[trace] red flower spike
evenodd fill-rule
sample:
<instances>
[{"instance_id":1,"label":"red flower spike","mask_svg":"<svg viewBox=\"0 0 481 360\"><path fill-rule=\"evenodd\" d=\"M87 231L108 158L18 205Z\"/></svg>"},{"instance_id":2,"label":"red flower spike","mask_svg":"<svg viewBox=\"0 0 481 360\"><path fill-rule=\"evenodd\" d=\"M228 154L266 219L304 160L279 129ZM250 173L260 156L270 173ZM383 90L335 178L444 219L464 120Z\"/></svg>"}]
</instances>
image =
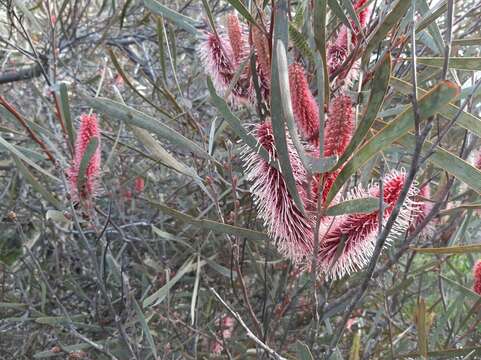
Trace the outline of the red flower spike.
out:
<instances>
[{"instance_id":1,"label":"red flower spike","mask_svg":"<svg viewBox=\"0 0 481 360\"><path fill-rule=\"evenodd\" d=\"M295 261L299 261L302 257L311 252L312 237L311 220L298 209L288 191L283 175L262 158L258 153L254 152L249 148L245 147L242 155L247 179L252 182L251 191L254 197L254 201L258 209L259 216L263 219L269 233L277 242L278 249L281 254ZM290 160L293 173L301 199L307 201L305 186L306 172L295 150L291 139L287 137ZM272 159L276 160L276 152L271 123L265 122L256 127L254 133L259 143L269 154Z\"/></svg>"},{"instance_id":2,"label":"red flower spike","mask_svg":"<svg viewBox=\"0 0 481 360\"><path fill-rule=\"evenodd\" d=\"M473 276L474 280L473 285L473 291L477 293L479 295L481 295L481 260L478 260L476 264L474 265L473 270Z\"/></svg>"},{"instance_id":3,"label":"red flower spike","mask_svg":"<svg viewBox=\"0 0 481 360\"><path fill-rule=\"evenodd\" d=\"M341 156L347 147L353 135L355 125L353 108L351 98L346 95L340 95L331 100L328 119L325 126L324 133L324 157L335 156ZM319 175L315 177L312 186L313 195L317 196L320 184L323 183L322 196L323 203L326 199L328 193L341 169L339 169L334 172L327 174L323 176Z\"/></svg>"},{"instance_id":4,"label":"red flower spike","mask_svg":"<svg viewBox=\"0 0 481 360\"><path fill-rule=\"evenodd\" d=\"M379 213L375 212L360 214L352 214L336 218L332 221L325 221L323 225L325 229L324 236L321 235L318 257L318 266L329 278L338 279L362 268L369 263L374 250L379 228ZM394 170L383 179L385 208L384 215L384 222L390 216L406 179L405 173ZM417 192L417 188L413 185L410 189L405 202L402 207L394 226L387 240L387 244L408 229L410 217L413 211L413 199ZM357 188L349 194L348 199L370 197L379 197L379 185L374 185L367 191Z\"/></svg>"},{"instance_id":5,"label":"red flower spike","mask_svg":"<svg viewBox=\"0 0 481 360\"><path fill-rule=\"evenodd\" d=\"M70 184L70 188L72 199L76 201L90 199L95 195L98 187L98 179L100 171L101 156L100 143L100 131L96 114L88 115L82 113L80 127L77 135L75 147L75 152L72 166L68 171L68 176ZM79 194L78 189L78 178L80 169L80 165L88 146L88 145L92 138L98 138L98 146L91 158L86 169L84 185Z\"/></svg>"},{"instance_id":6,"label":"red flower spike","mask_svg":"<svg viewBox=\"0 0 481 360\"><path fill-rule=\"evenodd\" d=\"M314 145L319 145L319 108L310 90L303 67L299 64L291 64L289 67L289 83L291 95L291 99L294 116L298 127L303 137Z\"/></svg>"}]
</instances>

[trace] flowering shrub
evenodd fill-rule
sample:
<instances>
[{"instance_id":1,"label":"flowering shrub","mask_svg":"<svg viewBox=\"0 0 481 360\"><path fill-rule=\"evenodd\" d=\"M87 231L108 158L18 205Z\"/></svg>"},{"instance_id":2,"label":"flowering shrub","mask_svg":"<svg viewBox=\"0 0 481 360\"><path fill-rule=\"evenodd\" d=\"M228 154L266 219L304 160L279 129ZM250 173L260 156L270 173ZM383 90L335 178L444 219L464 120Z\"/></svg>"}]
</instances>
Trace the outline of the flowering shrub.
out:
<instances>
[{"instance_id":1,"label":"flowering shrub","mask_svg":"<svg viewBox=\"0 0 481 360\"><path fill-rule=\"evenodd\" d=\"M0 227L0 344L2 360L53 357L92 359L168 359L247 358L297 359L476 358L481 355L479 318L481 287L480 242L481 134L479 0L431 2L353 0L193 1L27 1L0 2Z\"/></svg>"}]
</instances>

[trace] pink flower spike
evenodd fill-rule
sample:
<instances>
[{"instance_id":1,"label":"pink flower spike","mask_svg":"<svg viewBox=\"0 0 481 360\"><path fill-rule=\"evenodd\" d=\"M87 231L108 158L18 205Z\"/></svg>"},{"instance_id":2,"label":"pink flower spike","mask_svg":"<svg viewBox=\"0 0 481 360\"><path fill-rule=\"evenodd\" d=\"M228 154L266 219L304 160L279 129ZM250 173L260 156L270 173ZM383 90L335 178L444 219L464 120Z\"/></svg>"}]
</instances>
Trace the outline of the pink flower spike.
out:
<instances>
[{"instance_id":1,"label":"pink flower spike","mask_svg":"<svg viewBox=\"0 0 481 360\"><path fill-rule=\"evenodd\" d=\"M311 220L298 209L289 193L283 176L277 169L273 167L258 154L245 146L242 156L244 161L244 166L248 181L252 182L251 190L259 215L268 229L268 234L275 239L280 253L293 261L297 261L310 252L312 242ZM295 150L291 139L287 136L289 154L294 177L296 181L299 194L302 200L306 200L307 196L305 186L306 172ZM259 143L269 154L270 158L276 160L276 152L271 123L266 122L256 126L254 133Z\"/></svg>"},{"instance_id":2,"label":"pink flower spike","mask_svg":"<svg viewBox=\"0 0 481 360\"><path fill-rule=\"evenodd\" d=\"M236 70L233 51L229 41L222 35L218 35L214 33L206 32L206 35L201 44L199 50L200 58L204 65L209 76L211 76L215 87L220 93L225 93L234 77ZM232 90L230 95L232 101L245 102L249 96L249 86L242 86L241 81L239 81Z\"/></svg>"},{"instance_id":3,"label":"pink flower spike","mask_svg":"<svg viewBox=\"0 0 481 360\"><path fill-rule=\"evenodd\" d=\"M220 328L221 328L219 332L223 340L227 340L231 338L234 327L234 318L226 315L219 322ZM224 348L222 343L217 340L215 340L215 341L211 346L211 352L214 354L218 355L222 352Z\"/></svg>"},{"instance_id":4,"label":"pink flower spike","mask_svg":"<svg viewBox=\"0 0 481 360\"><path fill-rule=\"evenodd\" d=\"M338 279L362 268L369 263L374 250L379 228L379 215L377 211L371 213L357 214L352 214L337 218L330 222L326 222L327 232L320 240L320 247L318 255L318 266L329 278ZM385 209L384 214L384 222L389 217L393 210L405 181L405 173L394 170L383 179ZM416 187L412 186L390 234L387 240L387 244L406 231L409 226L409 221L413 208L413 199L418 191ZM367 191L357 188L349 194L348 199L357 199L369 196L379 197L379 186L375 185Z\"/></svg>"},{"instance_id":5,"label":"pink flower spike","mask_svg":"<svg viewBox=\"0 0 481 360\"><path fill-rule=\"evenodd\" d=\"M72 167L68 171L68 176L70 184L70 189L73 200L84 200L92 198L95 194L98 188L98 181L100 170L101 157L100 142L100 131L96 114L89 115L87 114L81 114L81 121L76 140L74 158ZM78 179L81 162L92 138L98 138L98 145L87 166L85 173L85 179L83 187L79 194L78 187Z\"/></svg>"},{"instance_id":6,"label":"pink flower spike","mask_svg":"<svg viewBox=\"0 0 481 360\"><path fill-rule=\"evenodd\" d=\"M473 291L477 293L477 294L481 296L481 260L478 260L474 266L473 269L473 276L474 280L473 285Z\"/></svg>"},{"instance_id":7,"label":"pink flower spike","mask_svg":"<svg viewBox=\"0 0 481 360\"><path fill-rule=\"evenodd\" d=\"M340 95L331 100L329 108L329 115L325 126L324 137L325 135L324 156L341 156L344 152L352 137L355 125L354 122L354 116L352 100L348 95Z\"/></svg>"},{"instance_id":8,"label":"pink flower spike","mask_svg":"<svg viewBox=\"0 0 481 360\"><path fill-rule=\"evenodd\" d=\"M145 182L143 177L139 176L137 177L136 178L134 184L134 189L136 194L139 194L143 192L145 186Z\"/></svg>"},{"instance_id":9,"label":"pink flower spike","mask_svg":"<svg viewBox=\"0 0 481 360\"><path fill-rule=\"evenodd\" d=\"M242 27L236 14L229 14L227 18L227 27L228 35L233 54L233 58L237 66L243 61L245 60L248 51L246 47L245 33Z\"/></svg>"},{"instance_id":10,"label":"pink flower spike","mask_svg":"<svg viewBox=\"0 0 481 360\"><path fill-rule=\"evenodd\" d=\"M310 90L303 67L299 64L294 63L289 66L289 83L291 95L291 99L294 116L298 127L303 137L314 145L319 145L319 108Z\"/></svg>"}]
</instances>

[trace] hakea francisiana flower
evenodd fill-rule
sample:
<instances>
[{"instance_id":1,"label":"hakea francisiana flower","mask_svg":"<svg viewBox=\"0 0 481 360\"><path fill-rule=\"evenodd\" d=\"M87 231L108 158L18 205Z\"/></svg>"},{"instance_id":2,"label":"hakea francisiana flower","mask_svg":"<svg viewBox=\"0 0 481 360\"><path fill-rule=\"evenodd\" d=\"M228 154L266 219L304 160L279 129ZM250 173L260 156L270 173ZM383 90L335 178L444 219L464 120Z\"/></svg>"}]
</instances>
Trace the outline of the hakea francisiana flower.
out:
<instances>
[{"instance_id":1,"label":"hakea francisiana flower","mask_svg":"<svg viewBox=\"0 0 481 360\"><path fill-rule=\"evenodd\" d=\"M433 207L433 203L426 200L421 199L413 205L414 211L412 217L411 215L412 220L410 224L408 232L410 233L414 232L417 228L426 218L431 211ZM432 223L428 223L422 230L420 234L422 237L427 238L431 237L434 232L434 227ZM418 196L429 199L430 195L430 189L428 184L423 185L419 191Z\"/></svg>"},{"instance_id":2,"label":"hakea francisiana flower","mask_svg":"<svg viewBox=\"0 0 481 360\"><path fill-rule=\"evenodd\" d=\"M95 195L98 188L98 182L100 170L101 157L100 142L100 130L96 114L95 113L91 115L85 114L81 114L80 125L76 140L74 157L72 166L68 170L68 177L70 185L70 193L74 201L90 200ZM98 138L98 143L97 148L91 157L86 169L83 185L81 189L78 188L78 180L81 162L90 142L94 138Z\"/></svg>"},{"instance_id":3,"label":"hakea francisiana flower","mask_svg":"<svg viewBox=\"0 0 481 360\"><path fill-rule=\"evenodd\" d=\"M288 75L289 73L289 84L291 96L292 107L296 123L299 130L304 139L315 145L319 145L319 108L312 93L309 88L308 82L302 65L294 63L289 66Z\"/></svg>"},{"instance_id":4,"label":"hakea francisiana flower","mask_svg":"<svg viewBox=\"0 0 481 360\"><path fill-rule=\"evenodd\" d=\"M237 70L236 62L233 49L227 35L206 32L205 36L199 49L200 58L204 65L208 74L212 77L215 86L217 90L223 93L227 91L234 77ZM250 97L249 90L250 92L249 81L246 82L242 75L238 82L234 85L230 95L231 101L242 103L247 101Z\"/></svg>"},{"instance_id":5,"label":"hakea francisiana flower","mask_svg":"<svg viewBox=\"0 0 481 360\"><path fill-rule=\"evenodd\" d=\"M328 119L324 131L324 157L336 156L338 157L342 155L347 147L353 135L355 125L354 120L354 114L352 101L350 97L346 95L339 95L330 101ZM325 201L328 193L341 169L316 177L313 182L313 193L318 195L319 185L322 184L322 200Z\"/></svg>"},{"instance_id":6,"label":"hakea francisiana flower","mask_svg":"<svg viewBox=\"0 0 481 360\"><path fill-rule=\"evenodd\" d=\"M309 246L312 242L311 220L299 210L288 191L282 172L273 167L251 148L245 147L242 155L247 179L252 183L251 190L260 216L263 220L268 229L268 233L277 241L279 252L294 261L298 261L311 250ZM306 172L290 139L287 135L287 142L292 170L300 197L303 201L307 198L305 188ZM270 158L276 161L276 151L271 123L267 121L255 127L253 135L257 138L258 142L269 154Z\"/></svg>"},{"instance_id":7,"label":"hakea francisiana flower","mask_svg":"<svg viewBox=\"0 0 481 360\"><path fill-rule=\"evenodd\" d=\"M473 291L480 295L481 295L481 260L478 260L474 266L473 269L473 276L474 280L473 285Z\"/></svg>"},{"instance_id":8,"label":"hakea francisiana flower","mask_svg":"<svg viewBox=\"0 0 481 360\"><path fill-rule=\"evenodd\" d=\"M252 36L252 41L256 54L256 58L257 64L256 68L258 77L260 91L262 96L263 100L267 101L270 95L271 79L271 57L269 45L268 41L265 35L257 27L253 26L251 34Z\"/></svg>"},{"instance_id":9,"label":"hakea francisiana flower","mask_svg":"<svg viewBox=\"0 0 481 360\"><path fill-rule=\"evenodd\" d=\"M379 229L379 211L368 213L362 213L345 215L323 223L325 229L321 232L318 256L317 262L320 270L329 278L338 279L362 268L370 261L374 250ZM406 179L405 172L393 170L383 178L384 221L390 216L398 199ZM405 232L409 227L409 221L414 210L413 203L418 191L415 185L412 185L395 223L388 238L387 243L391 242L394 238ZM367 190L357 188L348 195L347 199L354 199L368 197L379 197L380 193L379 185L375 185Z\"/></svg>"},{"instance_id":10,"label":"hakea francisiana flower","mask_svg":"<svg viewBox=\"0 0 481 360\"><path fill-rule=\"evenodd\" d=\"M236 14L229 14L227 17L227 31L233 55L233 60L238 67L246 58L248 54L245 31L242 26Z\"/></svg>"},{"instance_id":11,"label":"hakea francisiana flower","mask_svg":"<svg viewBox=\"0 0 481 360\"><path fill-rule=\"evenodd\" d=\"M354 48L357 43L357 34L352 34L350 29L344 25L342 25L338 33L335 41L328 46L327 59L329 74L336 73L346 60L348 57L350 49ZM363 28L366 24L370 13L370 7L368 6L358 13L359 22ZM367 0L358 0L354 5L355 10L361 9L367 2ZM350 71L343 71L343 78L345 78ZM356 27L355 23L351 21L354 30L359 31Z\"/></svg>"}]
</instances>

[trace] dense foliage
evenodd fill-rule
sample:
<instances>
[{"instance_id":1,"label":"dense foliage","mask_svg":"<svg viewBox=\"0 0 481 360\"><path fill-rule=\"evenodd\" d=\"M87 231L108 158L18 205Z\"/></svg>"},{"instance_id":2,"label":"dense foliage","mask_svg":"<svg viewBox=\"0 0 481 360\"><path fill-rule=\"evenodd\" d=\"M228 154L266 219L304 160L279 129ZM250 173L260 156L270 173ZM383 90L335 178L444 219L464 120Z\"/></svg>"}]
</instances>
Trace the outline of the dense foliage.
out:
<instances>
[{"instance_id":1,"label":"dense foliage","mask_svg":"<svg viewBox=\"0 0 481 360\"><path fill-rule=\"evenodd\" d=\"M221 0L53 0L33 1L1 0L0 13L0 359L204 359L208 358L313 359L481 358L481 265L480 259L481 129L481 4L479 0L357 0Z\"/></svg>"}]
</instances>

